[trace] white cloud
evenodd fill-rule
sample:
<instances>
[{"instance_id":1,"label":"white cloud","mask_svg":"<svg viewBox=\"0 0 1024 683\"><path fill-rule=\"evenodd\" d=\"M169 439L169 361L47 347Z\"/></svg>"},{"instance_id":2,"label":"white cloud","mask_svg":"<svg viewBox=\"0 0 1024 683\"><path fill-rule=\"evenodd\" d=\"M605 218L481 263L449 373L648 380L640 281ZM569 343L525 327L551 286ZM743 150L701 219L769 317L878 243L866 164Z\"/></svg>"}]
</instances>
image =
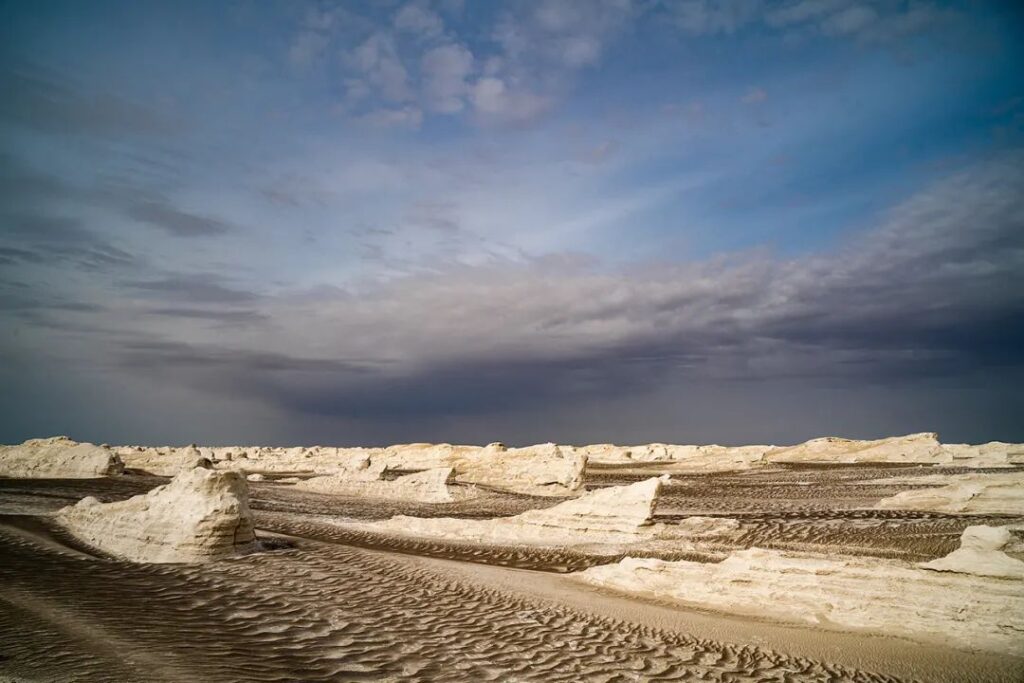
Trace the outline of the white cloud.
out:
<instances>
[{"instance_id":1,"label":"white cloud","mask_svg":"<svg viewBox=\"0 0 1024 683\"><path fill-rule=\"evenodd\" d=\"M398 31L419 36L423 38L434 38L440 36L444 30L444 22L439 15L423 5L415 3L409 3L402 7L396 14L394 20L394 26Z\"/></svg>"},{"instance_id":2,"label":"white cloud","mask_svg":"<svg viewBox=\"0 0 1024 683\"><path fill-rule=\"evenodd\" d=\"M762 103L767 100L768 96L767 92L763 89L759 87L754 87L749 89L747 93L741 98L742 103L750 105Z\"/></svg>"},{"instance_id":3,"label":"white cloud","mask_svg":"<svg viewBox=\"0 0 1024 683\"><path fill-rule=\"evenodd\" d=\"M677 26L686 33L693 35L718 34L734 34L738 29L756 19L762 9L761 0L687 0L669 5L670 11Z\"/></svg>"},{"instance_id":4,"label":"white cloud","mask_svg":"<svg viewBox=\"0 0 1024 683\"><path fill-rule=\"evenodd\" d=\"M468 91L467 79L472 72L474 60L471 52L462 45L450 44L428 50L423 57L421 67L424 95L428 107L433 111L443 113L456 113L464 108L464 98Z\"/></svg>"},{"instance_id":5,"label":"white cloud","mask_svg":"<svg viewBox=\"0 0 1024 683\"><path fill-rule=\"evenodd\" d=\"M391 102L402 102L412 99L412 93L408 73L401 61L393 38L383 33L375 33L347 55L346 60L354 69L362 74L366 82L373 86L384 100Z\"/></svg>"},{"instance_id":6,"label":"white cloud","mask_svg":"<svg viewBox=\"0 0 1024 683\"><path fill-rule=\"evenodd\" d=\"M820 26L823 33L830 35L846 36L855 34L864 30L878 19L878 14L873 8L866 6L852 6L828 17L822 21Z\"/></svg>"},{"instance_id":7,"label":"white cloud","mask_svg":"<svg viewBox=\"0 0 1024 683\"><path fill-rule=\"evenodd\" d=\"M524 89L516 90L510 89L502 78L486 77L478 80L472 89L472 101L477 111L487 119L501 122L518 123L528 122L546 111L551 105L550 99Z\"/></svg>"},{"instance_id":8,"label":"white cloud","mask_svg":"<svg viewBox=\"0 0 1024 683\"><path fill-rule=\"evenodd\" d=\"M360 120L371 125L379 127L398 127L417 128L422 124L423 114L419 108L412 106L407 106L399 108L391 109L384 108L371 111L361 116Z\"/></svg>"}]
</instances>

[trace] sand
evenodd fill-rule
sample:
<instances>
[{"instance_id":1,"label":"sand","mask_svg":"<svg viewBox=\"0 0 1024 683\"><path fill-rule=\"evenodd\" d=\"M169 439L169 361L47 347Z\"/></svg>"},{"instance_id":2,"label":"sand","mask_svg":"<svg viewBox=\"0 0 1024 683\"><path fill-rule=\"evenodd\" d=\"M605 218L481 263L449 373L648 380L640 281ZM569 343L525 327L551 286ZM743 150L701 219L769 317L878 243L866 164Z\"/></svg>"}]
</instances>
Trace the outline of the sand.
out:
<instances>
[{"instance_id":1,"label":"sand","mask_svg":"<svg viewBox=\"0 0 1024 683\"><path fill-rule=\"evenodd\" d=\"M644 560L713 564L750 549L821 556L861 566L918 568L940 577L981 565L1013 582L1024 516L875 508L880 500L940 483L931 477L960 476L969 470L945 465L918 468L897 463L784 463L718 473L678 473L678 463L651 462L588 467L583 485L605 495L567 499L480 488L476 497L435 502L324 493L281 482L293 474L283 469L247 483L252 521L264 551L201 563L156 564L115 558L76 538L51 520L51 514L90 495L105 503L124 500L168 483L166 478L134 474L98 479L0 479L0 680L153 681L380 681L782 680L801 681L1018 681L1024 679L1024 658L950 642L944 646L918 632L897 635L826 625L791 623L771 613L733 614L723 607L684 605L653 595L627 595L584 584L573 574L613 566L629 554ZM549 542L526 538L482 539L455 534L387 533L373 527L404 516L428 529L436 518L469 526L524 514ZM683 528L696 515L717 529L714 534L629 546L601 535ZM628 487L676 469L671 481L661 481L651 506L637 494L638 507L607 516L593 501L627 501L613 487ZM588 543L562 544L557 533L585 534L597 531ZM1007 559L999 567L985 559L995 543ZM979 527L1003 529L998 532L968 532Z\"/></svg>"}]
</instances>

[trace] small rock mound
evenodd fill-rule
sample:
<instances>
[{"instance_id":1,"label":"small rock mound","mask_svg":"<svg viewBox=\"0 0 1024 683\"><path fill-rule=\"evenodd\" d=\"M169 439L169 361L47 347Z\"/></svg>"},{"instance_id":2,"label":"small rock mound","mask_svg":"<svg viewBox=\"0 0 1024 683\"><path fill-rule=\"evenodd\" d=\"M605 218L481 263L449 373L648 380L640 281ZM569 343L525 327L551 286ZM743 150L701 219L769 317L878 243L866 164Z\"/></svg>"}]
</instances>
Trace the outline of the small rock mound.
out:
<instances>
[{"instance_id":1,"label":"small rock mound","mask_svg":"<svg viewBox=\"0 0 1024 683\"><path fill-rule=\"evenodd\" d=\"M257 547L252 516L248 506L248 489L242 476L235 472L198 468L180 472L170 483L124 501L103 504L91 497L56 512L55 520L77 538L106 553L135 562L156 563L180 563L201 562L254 551Z\"/></svg>"},{"instance_id":2,"label":"small rock mound","mask_svg":"<svg viewBox=\"0 0 1024 683\"><path fill-rule=\"evenodd\" d=\"M1004 551L1016 545L1015 540L1008 527L994 527L979 525L966 528L961 537L961 545L959 549L942 558L919 564L922 568L938 571L1013 579L1024 579L1024 562L1009 556Z\"/></svg>"},{"instance_id":3,"label":"small rock mound","mask_svg":"<svg viewBox=\"0 0 1024 683\"><path fill-rule=\"evenodd\" d=\"M119 457L108 447L74 441L65 436L27 440L22 445L0 446L0 476L15 478L97 478L121 474L125 468Z\"/></svg>"}]
</instances>

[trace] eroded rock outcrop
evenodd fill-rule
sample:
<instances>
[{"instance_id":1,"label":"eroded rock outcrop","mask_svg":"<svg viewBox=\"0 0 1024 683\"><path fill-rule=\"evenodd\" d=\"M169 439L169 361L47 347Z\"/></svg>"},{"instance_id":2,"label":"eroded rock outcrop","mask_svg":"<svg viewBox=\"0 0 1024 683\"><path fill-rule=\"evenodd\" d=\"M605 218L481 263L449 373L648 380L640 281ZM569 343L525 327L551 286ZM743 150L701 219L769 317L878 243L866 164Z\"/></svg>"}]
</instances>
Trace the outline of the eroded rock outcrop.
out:
<instances>
[{"instance_id":1,"label":"eroded rock outcrop","mask_svg":"<svg viewBox=\"0 0 1024 683\"><path fill-rule=\"evenodd\" d=\"M618 563L594 567L571 576L586 583L631 593L658 597L694 607L827 627L853 629L1014 654L1024 654L1024 581L988 576L989 570L979 570L974 561L956 559L957 551L941 561L918 566L895 561L870 558L839 558L752 548L734 553L719 563L626 558ZM993 564L993 552L1015 562L984 541L985 564ZM999 576L1013 573L1000 568ZM981 536L974 532L968 540Z\"/></svg>"},{"instance_id":2,"label":"eroded rock outcrop","mask_svg":"<svg viewBox=\"0 0 1024 683\"><path fill-rule=\"evenodd\" d=\"M902 483L919 484L941 484L935 487L904 491L880 501L874 507L881 509L915 510L956 514L1003 514L1024 515L1024 471L992 474L974 474L929 476L898 480Z\"/></svg>"},{"instance_id":3,"label":"eroded rock outcrop","mask_svg":"<svg viewBox=\"0 0 1024 683\"><path fill-rule=\"evenodd\" d=\"M962 534L960 548L946 556L932 561L919 564L922 568L938 571L1013 579L1024 580L1024 562L1008 555L1008 551L1020 552L1024 547L1012 534L1009 527L995 527L980 525L968 527Z\"/></svg>"},{"instance_id":4,"label":"eroded rock outcrop","mask_svg":"<svg viewBox=\"0 0 1024 683\"><path fill-rule=\"evenodd\" d=\"M345 473L311 478L296 484L295 488L336 495L429 503L445 503L469 497L471 490L464 487L455 489L449 485L453 478L453 470L448 466L405 475L392 480L385 480L378 478L350 476Z\"/></svg>"},{"instance_id":5,"label":"eroded rock outcrop","mask_svg":"<svg viewBox=\"0 0 1024 683\"><path fill-rule=\"evenodd\" d=\"M73 535L89 545L109 554L135 562L158 563L181 563L200 562L253 551L256 547L252 516L248 506L248 489L240 473L197 468L181 472L167 484L126 500L112 503L102 503L91 497L58 511L53 518Z\"/></svg>"},{"instance_id":6,"label":"eroded rock outcrop","mask_svg":"<svg viewBox=\"0 0 1024 683\"><path fill-rule=\"evenodd\" d=\"M124 468L123 463L110 448L89 443L80 443L63 436L28 440L19 445L0 446L0 477L27 478L96 478L120 474Z\"/></svg>"}]
</instances>

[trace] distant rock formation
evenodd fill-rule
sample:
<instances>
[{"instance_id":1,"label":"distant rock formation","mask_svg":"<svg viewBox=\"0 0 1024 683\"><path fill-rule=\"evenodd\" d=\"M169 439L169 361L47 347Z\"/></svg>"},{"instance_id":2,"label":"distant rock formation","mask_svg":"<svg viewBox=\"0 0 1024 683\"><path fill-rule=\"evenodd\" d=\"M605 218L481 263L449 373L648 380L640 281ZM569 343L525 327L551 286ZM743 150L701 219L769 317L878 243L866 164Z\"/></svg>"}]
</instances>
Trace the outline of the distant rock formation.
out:
<instances>
[{"instance_id":1,"label":"distant rock formation","mask_svg":"<svg viewBox=\"0 0 1024 683\"><path fill-rule=\"evenodd\" d=\"M634 446L618 446L611 444L601 444L575 447L576 452L584 453L591 463L609 465L623 465L655 462L673 465L671 470L676 473L724 472L745 470L762 465L764 456L774 446L760 445L729 447L714 445L681 445L653 443Z\"/></svg>"},{"instance_id":2,"label":"distant rock formation","mask_svg":"<svg viewBox=\"0 0 1024 683\"><path fill-rule=\"evenodd\" d=\"M1024 654L1024 583L1018 578L993 578L991 574L1001 577L1017 577L1016 561L995 547L1006 535L976 530L964 535L967 546L940 560L918 566L896 561L870 558L841 558L752 548L734 553L719 563L626 558L616 564L597 566L571 576L597 586L670 600L694 607L828 627L839 627L1019 655ZM967 549L978 554L958 555Z\"/></svg>"},{"instance_id":3,"label":"distant rock formation","mask_svg":"<svg viewBox=\"0 0 1024 683\"><path fill-rule=\"evenodd\" d=\"M311 478L297 483L294 488L330 494L425 503L446 503L465 498L464 492L468 493L468 489L460 489L457 494L448 484L453 478L453 469L449 467L441 467L398 477L392 480L354 476L344 473Z\"/></svg>"},{"instance_id":4,"label":"distant rock formation","mask_svg":"<svg viewBox=\"0 0 1024 683\"><path fill-rule=\"evenodd\" d=\"M899 478L901 484L940 484L939 486L901 492L878 502L874 507L881 509L915 510L956 514L1003 514L1024 515L1024 472L1010 472L1006 473L925 476L916 478Z\"/></svg>"},{"instance_id":5,"label":"distant rock formation","mask_svg":"<svg viewBox=\"0 0 1024 683\"><path fill-rule=\"evenodd\" d=\"M582 487L586 461L586 456L550 443L518 448L508 448L498 442L484 447L420 444L413 444L389 447L381 454L390 469L421 469L443 467L453 467L458 482L481 485L510 492L542 496L564 496L576 494Z\"/></svg>"},{"instance_id":6,"label":"distant rock formation","mask_svg":"<svg viewBox=\"0 0 1024 683\"><path fill-rule=\"evenodd\" d=\"M154 563L182 563L201 562L253 551L257 548L252 516L248 506L248 491L244 480L239 473L198 468L181 472L169 483L127 500L104 504L90 497L55 513L55 520L77 538L106 553L135 562Z\"/></svg>"},{"instance_id":7,"label":"distant rock formation","mask_svg":"<svg viewBox=\"0 0 1024 683\"><path fill-rule=\"evenodd\" d=\"M873 463L944 465L977 468L984 467L1004 467L1024 463L1024 445L995 442L977 445L959 444L940 444L937 433L926 432L874 440L854 440L835 437L818 438L793 446L770 449L763 459L768 463L799 463L832 464Z\"/></svg>"},{"instance_id":8,"label":"distant rock formation","mask_svg":"<svg viewBox=\"0 0 1024 683\"><path fill-rule=\"evenodd\" d=\"M825 463L830 464L870 462L875 463L915 463L934 464L950 462L953 458L944 451L935 433L919 433L910 435L873 440L854 440L836 437L826 437L813 439L798 445L773 449L766 454L765 461L773 463Z\"/></svg>"},{"instance_id":9,"label":"distant rock formation","mask_svg":"<svg viewBox=\"0 0 1024 683\"><path fill-rule=\"evenodd\" d=\"M123 463L110 448L89 443L80 443L63 436L39 439L30 439L19 445L0 446L0 477L23 478L96 478L120 474L124 468Z\"/></svg>"}]
</instances>

